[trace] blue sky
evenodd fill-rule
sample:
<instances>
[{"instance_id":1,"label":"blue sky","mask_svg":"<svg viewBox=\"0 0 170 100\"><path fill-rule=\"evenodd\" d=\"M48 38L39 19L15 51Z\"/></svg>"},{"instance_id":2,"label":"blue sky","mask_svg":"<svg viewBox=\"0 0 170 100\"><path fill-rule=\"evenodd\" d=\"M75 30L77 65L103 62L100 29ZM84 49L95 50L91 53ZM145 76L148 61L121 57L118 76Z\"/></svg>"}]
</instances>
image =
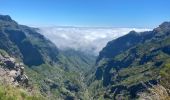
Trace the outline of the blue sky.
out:
<instances>
[{"instance_id":1,"label":"blue sky","mask_svg":"<svg viewBox=\"0 0 170 100\"><path fill-rule=\"evenodd\" d=\"M31 25L42 26L50 26L54 25L59 26L73 26L106 27L140 27L151 28L155 27L164 21L170 21L170 0L0 0L0 14L6 14L10 15L10 16L21 24Z\"/></svg>"}]
</instances>

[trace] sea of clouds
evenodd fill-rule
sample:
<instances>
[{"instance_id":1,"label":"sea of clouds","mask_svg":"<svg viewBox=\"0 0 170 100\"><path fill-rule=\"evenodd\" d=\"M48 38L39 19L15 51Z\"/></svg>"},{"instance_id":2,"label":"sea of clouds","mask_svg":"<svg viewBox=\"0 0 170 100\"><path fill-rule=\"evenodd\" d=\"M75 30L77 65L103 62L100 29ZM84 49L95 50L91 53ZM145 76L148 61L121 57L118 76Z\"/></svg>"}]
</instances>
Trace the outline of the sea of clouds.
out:
<instances>
[{"instance_id":1,"label":"sea of clouds","mask_svg":"<svg viewBox=\"0 0 170 100\"><path fill-rule=\"evenodd\" d=\"M105 47L108 42L119 37L124 35L133 30L138 31L136 32L147 31L151 29L135 28L96 28L78 27L41 27L39 31L42 34L47 38L53 42L58 48L62 50L67 49L72 49L88 53L96 55L98 55L100 51L101 51L103 47Z\"/></svg>"}]
</instances>

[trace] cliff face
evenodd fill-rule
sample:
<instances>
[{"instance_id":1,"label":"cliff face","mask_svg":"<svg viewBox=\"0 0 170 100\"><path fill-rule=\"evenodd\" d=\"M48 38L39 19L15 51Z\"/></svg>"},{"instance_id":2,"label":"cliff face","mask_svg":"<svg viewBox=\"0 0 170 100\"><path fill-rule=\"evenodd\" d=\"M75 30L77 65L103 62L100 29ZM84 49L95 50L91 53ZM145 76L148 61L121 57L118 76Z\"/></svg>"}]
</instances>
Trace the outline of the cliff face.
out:
<instances>
[{"instance_id":1,"label":"cliff face","mask_svg":"<svg viewBox=\"0 0 170 100\"><path fill-rule=\"evenodd\" d=\"M20 25L18 24L9 17L11 16L0 15L0 42L1 44L0 49L4 49L6 51L10 54L19 58L22 59L25 64L29 66L35 66L40 65L46 62L53 61L51 62L56 62L57 60L58 50L55 45L46 39L40 34L36 32L36 29L25 26Z\"/></svg>"},{"instance_id":2,"label":"cliff face","mask_svg":"<svg viewBox=\"0 0 170 100\"><path fill-rule=\"evenodd\" d=\"M121 94L122 96L126 98L134 98L138 96L136 94L140 91L145 90L146 88L142 83L146 84L147 88L150 87L149 83L155 85L159 83L160 77L160 69L161 71L163 67L164 69L165 64L169 63L170 59L170 23L168 22L164 22L164 23L159 26L159 27L154 29L153 31L145 32L138 33L133 31L126 35L110 42L109 42L105 48L101 51L96 64L98 67L96 72L95 73L95 81L101 81L103 86L104 87L108 89L103 93L104 97L109 98L119 98Z\"/></svg>"}]
</instances>

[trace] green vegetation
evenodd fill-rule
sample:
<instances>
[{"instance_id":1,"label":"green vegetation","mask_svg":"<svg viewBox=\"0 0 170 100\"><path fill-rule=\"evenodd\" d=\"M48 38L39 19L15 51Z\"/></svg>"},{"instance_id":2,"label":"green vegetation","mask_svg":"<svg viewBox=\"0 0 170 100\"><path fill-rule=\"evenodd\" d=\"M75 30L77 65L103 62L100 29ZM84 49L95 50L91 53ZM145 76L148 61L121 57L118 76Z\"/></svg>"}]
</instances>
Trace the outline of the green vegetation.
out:
<instances>
[{"instance_id":1,"label":"green vegetation","mask_svg":"<svg viewBox=\"0 0 170 100\"><path fill-rule=\"evenodd\" d=\"M93 99L100 100L107 99L105 100L120 99L132 99L137 98L137 93L144 90L151 84L157 84L157 81L161 80L160 84L170 90L169 82L170 84L170 63L169 65L170 57L170 23L164 23L157 28L152 31L139 33L133 31L126 35L110 42L107 45L101 52L97 60L97 65L95 68L95 61L96 57L76 51L72 50L61 51L52 43L43 36L36 31L36 29L21 25L19 25L8 16L1 16L3 17L7 17L7 20L0 19L0 55L9 55L16 58L21 61L26 65L26 73L29 78L29 83L34 87L36 87L37 93L28 92L28 90L19 87L15 87L8 85L0 84L0 100L42 100L46 98L51 99L58 99L75 100L73 99L88 100ZM96 67L98 67L96 72L95 70ZM0 65L4 65L1 63L0 61ZM93 68L92 72L90 70ZM145 84L146 86L142 85Z\"/></svg>"},{"instance_id":2,"label":"green vegetation","mask_svg":"<svg viewBox=\"0 0 170 100\"><path fill-rule=\"evenodd\" d=\"M164 66L160 71L161 80L161 84L168 89L170 89L170 84L169 86L170 82L170 63L165 64ZM169 92L170 92L170 91L169 90Z\"/></svg>"},{"instance_id":3,"label":"green vegetation","mask_svg":"<svg viewBox=\"0 0 170 100\"><path fill-rule=\"evenodd\" d=\"M39 88L36 89L40 90L43 96L53 99L58 98L65 98L69 97L74 98L88 98L88 92L86 91L86 87L83 81L84 81L82 78L83 76L76 72L70 71L70 72L60 69L61 66L52 66L48 64L42 64L44 65L37 66L33 66L31 70L29 67L26 67L26 72L28 76L30 79L30 83L35 86ZM86 94L83 93L87 92L86 93Z\"/></svg>"},{"instance_id":4,"label":"green vegetation","mask_svg":"<svg viewBox=\"0 0 170 100\"><path fill-rule=\"evenodd\" d=\"M47 97L51 99L61 98L62 99L71 99L69 98L78 99L85 98L88 94L87 90L84 88L86 88L86 84L84 84L84 76L85 72L88 72L94 64L95 62L96 57L91 56L77 51L72 50L64 51L59 51L57 47L50 41L44 37L44 36L37 32L37 29L17 24L17 23L8 16L0 15L1 16L0 23L0 51L1 49L5 51L11 56L22 62L26 65L26 74L28 75L29 79L29 83L34 86L38 88L36 89L41 92L43 96ZM4 20L4 19L8 19L9 20Z\"/></svg>"},{"instance_id":5,"label":"green vegetation","mask_svg":"<svg viewBox=\"0 0 170 100\"><path fill-rule=\"evenodd\" d=\"M5 55L8 56L8 53L5 51L1 49L0 50L0 55L5 56Z\"/></svg>"},{"instance_id":6,"label":"green vegetation","mask_svg":"<svg viewBox=\"0 0 170 100\"><path fill-rule=\"evenodd\" d=\"M0 100L45 100L45 98L40 95L41 94L27 92L27 91L21 88L15 87L8 85L2 85L1 83L0 88Z\"/></svg>"},{"instance_id":7,"label":"green vegetation","mask_svg":"<svg viewBox=\"0 0 170 100\"><path fill-rule=\"evenodd\" d=\"M170 23L164 23L152 31L148 32L137 33L133 31L126 35L110 42L109 43L101 52L98 59L98 69L95 75L96 75L96 79L92 84L99 80L101 80L104 86L100 86L97 90L97 94L94 95L99 98L100 98L101 95L106 99L120 98L125 97L128 95L130 95L129 99L136 98L138 92L145 90L145 86L149 87L151 86L147 84L157 84L157 81L161 80L161 84L167 88L165 89L170 89L169 85L170 83L169 79L170 75L170 64L168 64L170 60ZM102 94L98 93L102 88L106 89ZM103 60L104 61L106 62L102 64ZM98 76L102 76L99 79ZM160 76L161 74L161 78L160 80ZM145 84L147 85L142 85Z\"/></svg>"}]
</instances>

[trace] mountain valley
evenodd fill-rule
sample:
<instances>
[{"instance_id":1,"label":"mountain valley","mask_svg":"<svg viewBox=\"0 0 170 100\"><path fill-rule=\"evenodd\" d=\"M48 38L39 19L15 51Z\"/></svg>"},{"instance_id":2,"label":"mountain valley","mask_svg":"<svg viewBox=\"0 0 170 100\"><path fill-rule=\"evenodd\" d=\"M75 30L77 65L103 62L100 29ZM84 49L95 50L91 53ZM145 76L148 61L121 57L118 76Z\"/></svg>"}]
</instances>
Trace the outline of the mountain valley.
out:
<instances>
[{"instance_id":1,"label":"mountain valley","mask_svg":"<svg viewBox=\"0 0 170 100\"><path fill-rule=\"evenodd\" d=\"M170 77L170 22L165 22L160 25L156 28L150 31L141 32L131 31L129 33L117 38L116 38L109 42L107 44L100 52L98 56L94 55L81 51L73 49L69 49L65 50L59 48L50 40L40 33L39 29L19 24L15 21L8 15L0 15L0 72L7 73L6 70L10 72L16 68L10 69L3 61L1 58L6 58L4 57L15 59L14 67L19 63L23 63L24 69L24 75L27 76L28 80L27 86L17 83L17 86L13 85L14 80L10 85L1 81L0 92L0 100L70 100L134 100L139 99L144 100L148 98L152 98L154 100L169 100L170 90L169 84L170 80L169 75ZM16 97L7 98L3 90L10 93L17 89L17 94L10 94L12 95L16 95ZM3 87L9 86L9 91ZM35 91L36 95L34 97L33 95ZM1 74L0 80L3 78ZM30 87L32 91L29 93ZM8 61L12 63L12 60ZM155 99L155 95L158 99Z\"/></svg>"}]
</instances>

